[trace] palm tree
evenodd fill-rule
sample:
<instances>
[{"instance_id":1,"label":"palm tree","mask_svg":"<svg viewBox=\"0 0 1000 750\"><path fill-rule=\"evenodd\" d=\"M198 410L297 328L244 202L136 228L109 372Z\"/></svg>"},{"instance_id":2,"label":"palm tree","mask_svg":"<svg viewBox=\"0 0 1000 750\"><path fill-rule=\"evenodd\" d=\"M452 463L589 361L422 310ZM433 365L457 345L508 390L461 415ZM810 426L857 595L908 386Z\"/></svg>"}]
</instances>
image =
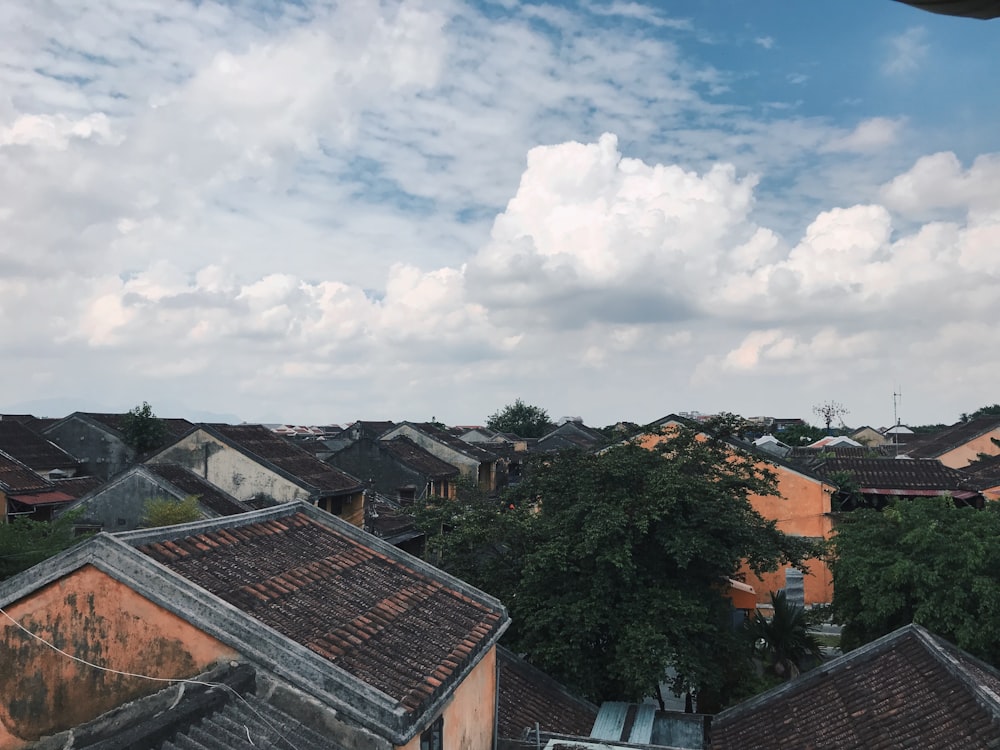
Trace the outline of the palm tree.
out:
<instances>
[{"instance_id":1,"label":"palm tree","mask_svg":"<svg viewBox=\"0 0 1000 750\"><path fill-rule=\"evenodd\" d=\"M797 675L811 659L821 661L822 657L819 641L808 632L809 620L804 609L788 602L784 590L770 594L773 614L769 620L757 612L747 627L754 641L754 650L777 676L787 680Z\"/></svg>"}]
</instances>

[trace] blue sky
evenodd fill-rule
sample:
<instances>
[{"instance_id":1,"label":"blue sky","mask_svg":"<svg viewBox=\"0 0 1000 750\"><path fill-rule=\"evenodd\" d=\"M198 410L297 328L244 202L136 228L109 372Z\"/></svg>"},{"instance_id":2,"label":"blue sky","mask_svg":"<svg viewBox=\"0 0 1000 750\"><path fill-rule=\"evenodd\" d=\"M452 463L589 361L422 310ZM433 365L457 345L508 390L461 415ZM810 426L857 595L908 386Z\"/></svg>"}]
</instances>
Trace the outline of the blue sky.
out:
<instances>
[{"instance_id":1,"label":"blue sky","mask_svg":"<svg viewBox=\"0 0 1000 750\"><path fill-rule=\"evenodd\" d=\"M889 424L893 392L902 389L904 422L941 422L1000 399L994 382L1000 356L993 324L1000 312L1000 172L996 40L1000 24L931 15L889 0L851 0L832 4L722 1L691 3L366 0L252 4L97 0L82 7L21 3L0 6L0 349L7 354L0 410L58 415L70 409L124 410L145 399L162 415L308 423L431 418L472 425L516 397L600 425L623 419L645 422L682 409L810 417L813 405L832 398L846 404L850 423Z\"/></svg>"}]
</instances>

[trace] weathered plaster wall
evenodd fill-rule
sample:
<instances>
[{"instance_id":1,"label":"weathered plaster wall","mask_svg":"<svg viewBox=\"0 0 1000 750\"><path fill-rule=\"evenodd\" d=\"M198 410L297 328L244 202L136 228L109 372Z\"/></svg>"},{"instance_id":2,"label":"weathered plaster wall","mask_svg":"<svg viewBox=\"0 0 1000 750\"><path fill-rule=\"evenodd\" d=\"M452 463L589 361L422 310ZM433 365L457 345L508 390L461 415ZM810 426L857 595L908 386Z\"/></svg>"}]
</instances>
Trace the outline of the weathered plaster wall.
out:
<instances>
[{"instance_id":1,"label":"weathered plaster wall","mask_svg":"<svg viewBox=\"0 0 1000 750\"><path fill-rule=\"evenodd\" d=\"M939 459L943 464L952 468L963 468L978 459L979 454L996 455L1000 454L1000 447L993 442L993 438L1000 439L1000 428L978 437L961 446L941 455Z\"/></svg>"},{"instance_id":2,"label":"weathered plaster wall","mask_svg":"<svg viewBox=\"0 0 1000 750\"><path fill-rule=\"evenodd\" d=\"M201 430L197 430L149 460L153 463L177 463L187 468L238 499L244 501L261 496L270 498L280 503L308 499L309 493L283 476L272 471L240 452L230 447Z\"/></svg>"},{"instance_id":3,"label":"weathered plaster wall","mask_svg":"<svg viewBox=\"0 0 1000 750\"><path fill-rule=\"evenodd\" d=\"M446 707L443 714L443 747L449 750L487 750L492 747L496 717L496 682L497 678L496 649L494 645L455 691L453 698ZM420 750L420 733L404 746L405 750Z\"/></svg>"},{"instance_id":4,"label":"weathered plaster wall","mask_svg":"<svg viewBox=\"0 0 1000 750\"><path fill-rule=\"evenodd\" d=\"M194 676L219 660L237 658L236 652L91 566L86 566L5 608L23 626L71 655L108 668L162 678L184 678ZM113 674L83 665L31 638L5 618L0 618L0 750L16 750L43 736L86 722L122 703L161 689L164 683Z\"/></svg>"},{"instance_id":5,"label":"weathered plaster wall","mask_svg":"<svg viewBox=\"0 0 1000 750\"><path fill-rule=\"evenodd\" d=\"M81 517L75 522L79 525L88 525L99 524L103 530L114 532L138 529L146 512L146 503L152 499L165 498L184 499L167 491L149 477L134 470L99 489L95 494L74 506L74 510L81 510Z\"/></svg>"}]
</instances>

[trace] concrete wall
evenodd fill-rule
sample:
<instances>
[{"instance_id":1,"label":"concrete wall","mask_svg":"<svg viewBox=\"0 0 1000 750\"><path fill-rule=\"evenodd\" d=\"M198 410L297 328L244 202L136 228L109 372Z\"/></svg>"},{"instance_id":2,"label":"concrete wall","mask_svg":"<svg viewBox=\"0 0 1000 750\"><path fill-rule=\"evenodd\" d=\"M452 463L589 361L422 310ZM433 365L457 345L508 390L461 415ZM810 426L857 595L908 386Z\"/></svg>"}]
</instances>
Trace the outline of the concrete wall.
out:
<instances>
[{"instance_id":1,"label":"concrete wall","mask_svg":"<svg viewBox=\"0 0 1000 750\"><path fill-rule=\"evenodd\" d=\"M167 491L144 474L133 470L97 490L95 494L74 505L72 509L82 511L76 523L81 526L100 525L102 529L111 532L125 531L139 528L145 514L146 503L150 500L160 498L184 499Z\"/></svg>"},{"instance_id":2,"label":"concrete wall","mask_svg":"<svg viewBox=\"0 0 1000 750\"><path fill-rule=\"evenodd\" d=\"M149 463L178 463L240 500L246 501L258 497L269 498L279 503L308 499L309 493L288 479L268 469L256 461L216 439L202 430L197 430L151 458Z\"/></svg>"},{"instance_id":3,"label":"concrete wall","mask_svg":"<svg viewBox=\"0 0 1000 750\"><path fill-rule=\"evenodd\" d=\"M57 445L72 456L83 461L87 474L107 479L121 472L134 462L134 452L123 441L104 429L99 428L79 417L70 416L64 421L52 425L43 433L46 438Z\"/></svg>"},{"instance_id":4,"label":"concrete wall","mask_svg":"<svg viewBox=\"0 0 1000 750\"><path fill-rule=\"evenodd\" d=\"M458 687L443 713L443 749L448 750L487 750L494 746L494 730L496 722L497 676L496 649L495 645ZM404 750L420 750L420 733L404 746Z\"/></svg>"},{"instance_id":5,"label":"concrete wall","mask_svg":"<svg viewBox=\"0 0 1000 750\"><path fill-rule=\"evenodd\" d=\"M231 660L238 656L234 651L89 565L10 605L6 611L26 628L74 656L110 669L163 678L185 678L194 676L220 660ZM123 703L164 688L164 683L109 673L79 663L28 636L7 619L0 617L0 750L17 750L42 737L90 720Z\"/></svg>"}]
</instances>

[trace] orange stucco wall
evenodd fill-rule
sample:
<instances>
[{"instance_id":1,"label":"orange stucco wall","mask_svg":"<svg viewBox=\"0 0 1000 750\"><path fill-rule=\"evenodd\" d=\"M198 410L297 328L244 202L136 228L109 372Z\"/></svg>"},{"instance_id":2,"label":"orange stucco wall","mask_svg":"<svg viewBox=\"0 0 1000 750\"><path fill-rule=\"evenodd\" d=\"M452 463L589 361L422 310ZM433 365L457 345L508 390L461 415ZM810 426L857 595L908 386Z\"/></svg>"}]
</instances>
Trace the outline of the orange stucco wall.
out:
<instances>
[{"instance_id":1,"label":"orange stucco wall","mask_svg":"<svg viewBox=\"0 0 1000 750\"><path fill-rule=\"evenodd\" d=\"M759 467L771 470L777 477L777 496L750 495L751 505L765 518L777 522L778 528L786 534L828 540L832 535L831 498L834 487L780 465L762 462ZM804 577L805 601L807 605L831 603L833 591L832 575L826 563L820 559L812 559L806 562L808 572ZM785 569L759 577L745 567L740 571L747 583L755 587L758 604L769 604L771 592L785 587ZM640 438L639 444L648 449L655 447L664 438L659 435L647 435Z\"/></svg>"},{"instance_id":2,"label":"orange stucco wall","mask_svg":"<svg viewBox=\"0 0 1000 750\"><path fill-rule=\"evenodd\" d=\"M941 455L938 459L945 465L952 468L964 468L977 459L979 454L994 455L1000 454L1000 448L991 440L995 438L1000 439L1000 428L976 438L961 446Z\"/></svg>"},{"instance_id":3,"label":"orange stucco wall","mask_svg":"<svg viewBox=\"0 0 1000 750\"><path fill-rule=\"evenodd\" d=\"M492 747L495 723L497 666L495 645L458 687L443 713L443 747L447 750L487 750ZM420 746L420 733L404 746L404 750L419 750Z\"/></svg>"},{"instance_id":4,"label":"orange stucco wall","mask_svg":"<svg viewBox=\"0 0 1000 750\"><path fill-rule=\"evenodd\" d=\"M86 566L8 606L5 611L23 626L69 654L104 667L161 678L186 678L200 673L215 662L238 656L231 649L91 566ZM28 636L7 619L0 616L0 750L15 750L43 736L81 724L123 703L164 688L165 683L108 673L79 663Z\"/></svg>"}]
</instances>

